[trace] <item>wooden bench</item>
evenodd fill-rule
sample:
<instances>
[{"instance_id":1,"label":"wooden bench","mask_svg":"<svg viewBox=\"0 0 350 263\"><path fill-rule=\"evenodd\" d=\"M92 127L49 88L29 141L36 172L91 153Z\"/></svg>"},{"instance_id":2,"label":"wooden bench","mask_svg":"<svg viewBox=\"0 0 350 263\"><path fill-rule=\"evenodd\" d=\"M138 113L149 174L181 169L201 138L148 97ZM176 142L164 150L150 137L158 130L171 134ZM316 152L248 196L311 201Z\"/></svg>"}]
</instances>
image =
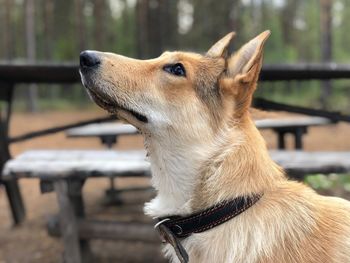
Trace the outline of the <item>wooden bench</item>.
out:
<instances>
[{"instance_id":1,"label":"wooden bench","mask_svg":"<svg viewBox=\"0 0 350 263\"><path fill-rule=\"evenodd\" d=\"M307 133L308 128L312 126L323 126L333 124L330 119L319 117L289 117L287 118L280 118L256 120L254 121L258 129L271 129L278 135L278 149L286 149L285 136L287 134L292 134L294 137L295 145L295 149L303 149L302 136ZM66 130L67 137L75 138L80 137L98 137L109 149L117 142L117 138L122 135L133 135L138 133L137 129L131 125L118 123L103 123L99 124L92 124L77 128Z\"/></svg>"},{"instance_id":2,"label":"wooden bench","mask_svg":"<svg viewBox=\"0 0 350 263\"><path fill-rule=\"evenodd\" d=\"M145 161L146 152L144 150L124 151L96 150L31 150L23 153L13 159L8 161L5 166L3 172L4 178L10 177L18 179L24 177L29 178L34 177L36 178L52 180L69 178L80 179L86 179L90 177L128 176L137 176L149 174L149 163Z\"/></svg>"},{"instance_id":3,"label":"wooden bench","mask_svg":"<svg viewBox=\"0 0 350 263\"><path fill-rule=\"evenodd\" d=\"M66 131L67 137L72 138L79 138L96 137L100 138L101 142L107 146L107 148L111 148L116 143L119 136L130 135L134 135L138 133L137 129L133 126L129 124L115 123L116 122L112 123L91 124L76 128L73 128Z\"/></svg>"},{"instance_id":4,"label":"wooden bench","mask_svg":"<svg viewBox=\"0 0 350 263\"><path fill-rule=\"evenodd\" d=\"M274 161L276 162L284 168L289 176L298 179L302 179L305 175L312 174L323 173L321 174L340 173L350 173L350 152L316 152L294 151L287 151L275 150L269 152Z\"/></svg>"},{"instance_id":5,"label":"wooden bench","mask_svg":"<svg viewBox=\"0 0 350 263\"><path fill-rule=\"evenodd\" d=\"M304 134L306 134L309 127L312 126L320 126L332 124L331 120L326 118L318 117L295 117L291 118L284 118L268 119L256 120L255 123L258 129L271 129L277 134L278 138L278 149L286 149L285 136L287 134L291 134L294 136L295 148L299 150L303 148L302 138Z\"/></svg>"},{"instance_id":6,"label":"wooden bench","mask_svg":"<svg viewBox=\"0 0 350 263\"><path fill-rule=\"evenodd\" d=\"M42 182L58 180L85 180L91 177L109 177L146 176L150 176L150 165L145 159L145 150L126 151L98 150L33 150L24 153L6 163L3 170L3 180L7 181L10 180L24 178L39 178ZM273 160L280 164L291 176L320 173L345 173L350 172L350 152L317 152L291 151L271 150L270 154Z\"/></svg>"},{"instance_id":7,"label":"wooden bench","mask_svg":"<svg viewBox=\"0 0 350 263\"><path fill-rule=\"evenodd\" d=\"M49 222L51 227L49 233L57 234L57 225L59 234L62 237L64 245L64 262L70 263L89 262L93 262L90 251L88 239L95 238L101 238L135 240L139 240L149 242L160 242L151 225L143 223L108 222L97 220L86 219L82 194L82 187L87 179L93 177L98 177L149 176L150 164L145 161L145 151L117 151L103 150L99 151L93 150L38 150L26 152L7 162L4 168L3 173L4 180L10 180L24 178L36 178L40 180L41 193L56 191L59 208L59 213L58 220L54 219Z\"/></svg>"},{"instance_id":8,"label":"wooden bench","mask_svg":"<svg viewBox=\"0 0 350 263\"><path fill-rule=\"evenodd\" d=\"M133 125L114 122L110 122L108 123L90 124L75 128L69 129L65 132L68 138L94 138L98 137L102 144L106 145L107 148L110 149L118 142L118 137L123 136L137 135L138 131ZM106 191L106 200L109 204L113 205L122 203L122 201L119 196L120 196L120 190L116 188L114 177L109 178L110 183L110 187Z\"/></svg>"},{"instance_id":9,"label":"wooden bench","mask_svg":"<svg viewBox=\"0 0 350 263\"><path fill-rule=\"evenodd\" d=\"M11 180L23 178L36 178L40 180L41 192L55 191L59 205L59 219L51 222L50 233L62 236L64 244L64 254L65 262L72 263L88 262L91 257L88 240L95 238L139 240L150 242L158 242L158 237L150 224L130 222L131 223L93 220L85 218L84 205L82 195L82 188L86 179L91 177L140 176L150 176L150 164L145 161L145 151L139 151L124 152L108 150L95 151L63 150L45 150L41 151L28 151L7 162L3 170L4 180ZM350 172L350 152L318 152L280 151L271 151L272 158L290 173L293 177L302 178L304 174L320 173L343 173Z\"/></svg>"}]
</instances>

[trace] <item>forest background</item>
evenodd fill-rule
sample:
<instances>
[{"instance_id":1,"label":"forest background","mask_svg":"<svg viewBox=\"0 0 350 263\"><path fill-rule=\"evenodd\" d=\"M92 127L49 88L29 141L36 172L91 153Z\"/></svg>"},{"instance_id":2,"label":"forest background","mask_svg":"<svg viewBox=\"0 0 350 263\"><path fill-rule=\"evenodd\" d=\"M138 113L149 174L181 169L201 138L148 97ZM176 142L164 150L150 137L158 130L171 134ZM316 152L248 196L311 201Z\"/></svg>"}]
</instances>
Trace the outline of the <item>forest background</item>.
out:
<instances>
[{"instance_id":1,"label":"forest background","mask_svg":"<svg viewBox=\"0 0 350 263\"><path fill-rule=\"evenodd\" d=\"M350 0L344 0L198 0L0 0L0 63L78 63L79 52L86 49L93 49L118 53L137 58L150 58L158 56L165 50L191 50L205 52L211 44L230 31L236 31L237 35L232 47L233 51L263 30L270 29L272 34L266 45L264 64L320 63L332 63L345 64L350 63ZM260 84L257 95L280 102L350 112L350 82L346 80L337 80L330 83L315 81L265 82ZM93 107L81 85L40 85L16 89L15 110L36 111Z\"/></svg>"}]
</instances>

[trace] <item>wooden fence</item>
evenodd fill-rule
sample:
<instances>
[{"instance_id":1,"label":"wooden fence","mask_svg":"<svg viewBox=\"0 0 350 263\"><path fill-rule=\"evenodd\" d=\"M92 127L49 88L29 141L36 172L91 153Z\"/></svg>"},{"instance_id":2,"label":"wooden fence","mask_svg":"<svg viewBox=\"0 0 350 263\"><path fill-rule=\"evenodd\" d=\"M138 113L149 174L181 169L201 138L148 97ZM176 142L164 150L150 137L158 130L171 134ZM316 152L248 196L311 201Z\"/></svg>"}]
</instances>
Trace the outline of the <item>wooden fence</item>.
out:
<instances>
[{"instance_id":1,"label":"wooden fence","mask_svg":"<svg viewBox=\"0 0 350 263\"><path fill-rule=\"evenodd\" d=\"M64 83L75 83L80 82L80 78L77 64L68 63L58 64L10 64L0 63L0 82L19 83L47 83L51 84ZM341 79L350 79L350 64L343 65L331 63L324 64L296 64L264 65L260 77L260 81L280 81L303 80L318 80Z\"/></svg>"}]
</instances>

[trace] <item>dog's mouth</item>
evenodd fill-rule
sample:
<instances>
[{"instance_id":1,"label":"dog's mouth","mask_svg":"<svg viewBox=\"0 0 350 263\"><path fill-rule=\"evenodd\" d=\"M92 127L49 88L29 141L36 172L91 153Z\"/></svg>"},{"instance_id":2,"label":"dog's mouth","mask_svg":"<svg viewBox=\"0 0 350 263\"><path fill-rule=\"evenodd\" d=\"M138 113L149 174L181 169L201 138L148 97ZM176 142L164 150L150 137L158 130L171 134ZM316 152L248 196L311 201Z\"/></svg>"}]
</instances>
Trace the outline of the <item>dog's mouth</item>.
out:
<instances>
[{"instance_id":1,"label":"dog's mouth","mask_svg":"<svg viewBox=\"0 0 350 263\"><path fill-rule=\"evenodd\" d=\"M106 98L106 97L98 93L87 87L86 87L88 92L92 99L97 105L111 113L115 114L119 111L123 111L126 112L131 115L139 121L144 123L148 123L148 118L142 114L134 110L121 105L116 102L111 100L110 98Z\"/></svg>"}]
</instances>

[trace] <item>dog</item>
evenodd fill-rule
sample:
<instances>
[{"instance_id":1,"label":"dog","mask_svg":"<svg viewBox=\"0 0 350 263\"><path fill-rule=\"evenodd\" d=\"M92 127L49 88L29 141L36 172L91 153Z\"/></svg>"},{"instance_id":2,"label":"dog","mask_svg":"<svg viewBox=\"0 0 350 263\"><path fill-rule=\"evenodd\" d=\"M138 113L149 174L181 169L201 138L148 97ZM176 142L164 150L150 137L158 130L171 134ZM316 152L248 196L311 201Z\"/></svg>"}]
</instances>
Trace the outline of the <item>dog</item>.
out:
<instances>
[{"instance_id":1,"label":"dog","mask_svg":"<svg viewBox=\"0 0 350 263\"><path fill-rule=\"evenodd\" d=\"M242 262L246 263L265 262L350 262L350 202L340 198L320 196L303 183L288 180L283 171L270 157L263 139L251 119L249 110L262 65L264 44L271 32L265 31L245 44L236 53L228 54L228 47L235 34L230 33L218 41L204 55L188 52L165 52L158 58L147 60L138 60L110 53L91 51L82 52L80 56L80 70L82 82L92 99L102 108L117 115L139 129L143 134L151 165L152 183L158 195L144 207L145 213L160 220L192 215L242 196L260 195L257 201L237 216L211 229L179 239L175 248L181 246L186 252L191 263L204 262L213 263ZM171 262L179 262L178 252L168 243L164 248L164 252Z\"/></svg>"}]
</instances>

